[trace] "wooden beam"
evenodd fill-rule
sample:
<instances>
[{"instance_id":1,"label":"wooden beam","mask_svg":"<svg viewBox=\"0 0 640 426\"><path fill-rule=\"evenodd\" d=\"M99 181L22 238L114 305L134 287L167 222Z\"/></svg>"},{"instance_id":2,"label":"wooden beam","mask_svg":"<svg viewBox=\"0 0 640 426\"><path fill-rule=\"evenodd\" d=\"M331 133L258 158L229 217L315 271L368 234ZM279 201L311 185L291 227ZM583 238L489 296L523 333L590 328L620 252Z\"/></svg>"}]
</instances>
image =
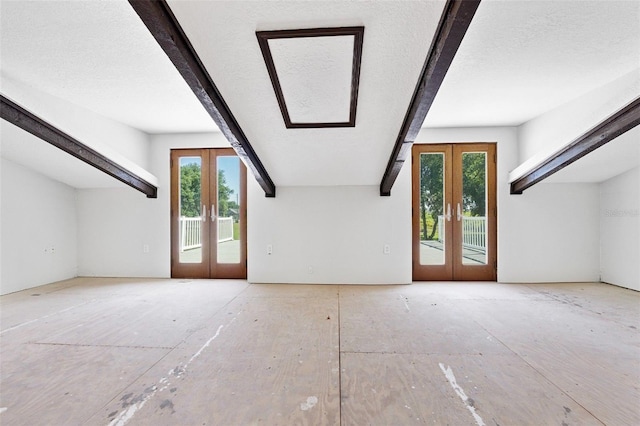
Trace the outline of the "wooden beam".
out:
<instances>
[{"instance_id":1,"label":"wooden beam","mask_svg":"<svg viewBox=\"0 0 640 426\"><path fill-rule=\"evenodd\" d=\"M510 194L522 194L524 190L532 186L607 143L624 133L640 124L640 97L636 99L573 141L560 151L521 177L510 183Z\"/></svg>"},{"instance_id":2,"label":"wooden beam","mask_svg":"<svg viewBox=\"0 0 640 426\"><path fill-rule=\"evenodd\" d=\"M481 0L448 0L445 7L415 90L393 149L380 185L380 196L389 196L393 185L406 159L410 157L411 148L458 49L476 11Z\"/></svg>"},{"instance_id":3,"label":"wooden beam","mask_svg":"<svg viewBox=\"0 0 640 426\"><path fill-rule=\"evenodd\" d=\"M214 83L173 13L165 0L129 0L130 4L182 76L224 135L238 155L252 173L264 191L267 197L276 197L276 187Z\"/></svg>"},{"instance_id":4,"label":"wooden beam","mask_svg":"<svg viewBox=\"0 0 640 426\"><path fill-rule=\"evenodd\" d=\"M157 198L157 187L151 184L125 168L84 144L75 139L49 123L40 118L4 96L0 94L0 104L1 118L13 124L20 128L70 154L101 171L142 192L149 198Z\"/></svg>"}]
</instances>

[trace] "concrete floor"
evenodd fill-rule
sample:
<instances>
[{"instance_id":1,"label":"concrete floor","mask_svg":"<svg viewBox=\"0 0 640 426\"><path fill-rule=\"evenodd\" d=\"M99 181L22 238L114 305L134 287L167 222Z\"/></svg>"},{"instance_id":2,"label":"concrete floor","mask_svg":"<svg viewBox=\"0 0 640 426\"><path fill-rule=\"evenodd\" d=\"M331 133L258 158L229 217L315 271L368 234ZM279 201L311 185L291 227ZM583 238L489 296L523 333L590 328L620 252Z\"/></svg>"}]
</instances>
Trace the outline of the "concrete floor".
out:
<instances>
[{"instance_id":1,"label":"concrete floor","mask_svg":"<svg viewBox=\"0 0 640 426\"><path fill-rule=\"evenodd\" d=\"M492 283L418 283L408 286L343 286L249 285L246 281L106 279L81 278L1 296L0 373L0 423L8 425L165 425L238 425L255 424L364 425L446 424L453 425L640 425L640 293L597 283L516 285Z\"/></svg>"},{"instance_id":2,"label":"concrete floor","mask_svg":"<svg viewBox=\"0 0 640 426\"><path fill-rule=\"evenodd\" d=\"M222 263L227 264L231 263L236 264L240 262L240 240L231 240L231 241L218 242L217 253L217 263ZM180 263L202 263L202 248L196 248L194 249L186 250L180 254Z\"/></svg>"},{"instance_id":3,"label":"concrete floor","mask_svg":"<svg viewBox=\"0 0 640 426\"><path fill-rule=\"evenodd\" d=\"M436 240L429 241L420 241L420 265L441 265L445 263L444 250L443 243ZM467 247L463 247L462 254L462 263L466 265L484 265L487 263L486 250L481 250Z\"/></svg>"}]
</instances>

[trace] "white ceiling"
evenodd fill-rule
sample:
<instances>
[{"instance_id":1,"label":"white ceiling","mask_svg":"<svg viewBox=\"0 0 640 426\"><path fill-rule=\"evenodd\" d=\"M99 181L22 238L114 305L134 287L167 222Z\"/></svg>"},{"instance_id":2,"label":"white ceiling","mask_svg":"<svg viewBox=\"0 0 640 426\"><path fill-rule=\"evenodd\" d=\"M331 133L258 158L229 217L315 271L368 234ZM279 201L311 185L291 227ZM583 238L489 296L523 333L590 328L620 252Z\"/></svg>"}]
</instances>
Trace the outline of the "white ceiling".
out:
<instances>
[{"instance_id":1,"label":"white ceiling","mask_svg":"<svg viewBox=\"0 0 640 426\"><path fill-rule=\"evenodd\" d=\"M640 1L601 0L597 1L567 0L545 1L517 0L482 0L475 16L438 93L424 125L430 127L517 126L605 84L613 81L640 67Z\"/></svg>"},{"instance_id":2,"label":"white ceiling","mask_svg":"<svg viewBox=\"0 0 640 426\"><path fill-rule=\"evenodd\" d=\"M334 36L330 37L310 37L270 39L268 43L289 116L292 123L348 122L350 115L351 83L352 79L352 63L355 36Z\"/></svg>"},{"instance_id":3,"label":"white ceiling","mask_svg":"<svg viewBox=\"0 0 640 426\"><path fill-rule=\"evenodd\" d=\"M68 154L63 151L4 120L0 120L0 134L2 135L1 152L3 158L36 170L41 174L54 178L58 181L75 188L100 188L127 187L125 184Z\"/></svg>"},{"instance_id":4,"label":"white ceiling","mask_svg":"<svg viewBox=\"0 0 640 426\"><path fill-rule=\"evenodd\" d=\"M583 157L579 160L544 180L545 183L602 182L640 165L640 126L639 125L608 143Z\"/></svg>"},{"instance_id":5,"label":"white ceiling","mask_svg":"<svg viewBox=\"0 0 640 426\"><path fill-rule=\"evenodd\" d=\"M383 2L379 1L359 2L350 1L272 2L222 1L210 2L170 1L169 4L214 81L276 185L378 185L381 179L442 12L444 1ZM364 33L356 128L308 129L286 129L254 31L334 27L365 26ZM325 78L335 80L330 71Z\"/></svg>"},{"instance_id":6,"label":"white ceiling","mask_svg":"<svg viewBox=\"0 0 640 426\"><path fill-rule=\"evenodd\" d=\"M1 0L0 5L1 48L0 53L2 74L32 87L148 133L216 131L217 127L126 0L42 1Z\"/></svg>"},{"instance_id":7,"label":"white ceiling","mask_svg":"<svg viewBox=\"0 0 640 426\"><path fill-rule=\"evenodd\" d=\"M169 0L170 6L276 185L378 185L395 141L445 1L191 1ZM483 0L424 125L431 127L454 127L518 125L640 67L640 1L525 1ZM196 132L217 130L214 124L126 0L45 1L0 1L0 69L3 75L148 133ZM254 31L346 26L365 26L356 128L285 129ZM610 165L619 164L608 154L599 160L600 150L587 156ZM566 180L581 161L563 170ZM307 94L297 102L306 103L313 94ZM334 79L332 70L326 73L327 81Z\"/></svg>"}]
</instances>

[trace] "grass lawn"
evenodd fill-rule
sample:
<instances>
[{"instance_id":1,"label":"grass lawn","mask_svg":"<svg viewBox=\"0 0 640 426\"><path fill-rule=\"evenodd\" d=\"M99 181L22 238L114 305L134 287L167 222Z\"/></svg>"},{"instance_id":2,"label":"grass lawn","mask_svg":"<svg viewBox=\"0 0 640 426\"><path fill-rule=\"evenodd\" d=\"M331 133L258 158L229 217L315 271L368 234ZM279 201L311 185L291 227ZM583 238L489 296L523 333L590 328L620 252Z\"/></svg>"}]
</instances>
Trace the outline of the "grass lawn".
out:
<instances>
[{"instance_id":1,"label":"grass lawn","mask_svg":"<svg viewBox=\"0 0 640 426\"><path fill-rule=\"evenodd\" d=\"M234 222L233 227L233 239L235 240L239 240L240 238L240 224L236 222Z\"/></svg>"},{"instance_id":2,"label":"grass lawn","mask_svg":"<svg viewBox=\"0 0 640 426\"><path fill-rule=\"evenodd\" d=\"M426 220L427 236L431 235L434 225L434 220L430 215L426 215ZM424 234L424 225L421 218L421 226L420 235L421 239L423 238ZM434 235L434 240L438 240L438 232L437 229Z\"/></svg>"}]
</instances>

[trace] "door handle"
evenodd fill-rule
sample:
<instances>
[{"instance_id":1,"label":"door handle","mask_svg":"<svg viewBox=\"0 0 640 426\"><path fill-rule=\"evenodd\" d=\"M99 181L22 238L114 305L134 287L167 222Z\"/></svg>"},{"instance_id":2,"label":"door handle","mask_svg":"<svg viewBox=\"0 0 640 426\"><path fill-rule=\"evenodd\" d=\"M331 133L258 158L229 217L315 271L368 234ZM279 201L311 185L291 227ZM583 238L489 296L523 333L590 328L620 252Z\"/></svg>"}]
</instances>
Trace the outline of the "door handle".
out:
<instances>
[{"instance_id":1,"label":"door handle","mask_svg":"<svg viewBox=\"0 0 640 426\"><path fill-rule=\"evenodd\" d=\"M213 222L215 222L217 216L216 215L215 210L215 206L213 203L211 206L211 210L210 215L212 223Z\"/></svg>"},{"instance_id":2,"label":"door handle","mask_svg":"<svg viewBox=\"0 0 640 426\"><path fill-rule=\"evenodd\" d=\"M447 205L447 215L446 213L445 217L447 221L451 221L451 206L449 202Z\"/></svg>"},{"instance_id":3,"label":"door handle","mask_svg":"<svg viewBox=\"0 0 640 426\"><path fill-rule=\"evenodd\" d=\"M460 203L457 203L457 221L461 221L462 217L461 208Z\"/></svg>"},{"instance_id":4,"label":"door handle","mask_svg":"<svg viewBox=\"0 0 640 426\"><path fill-rule=\"evenodd\" d=\"M202 209L202 214L201 218L202 222L205 222L207 220L206 205L203 204Z\"/></svg>"}]
</instances>

